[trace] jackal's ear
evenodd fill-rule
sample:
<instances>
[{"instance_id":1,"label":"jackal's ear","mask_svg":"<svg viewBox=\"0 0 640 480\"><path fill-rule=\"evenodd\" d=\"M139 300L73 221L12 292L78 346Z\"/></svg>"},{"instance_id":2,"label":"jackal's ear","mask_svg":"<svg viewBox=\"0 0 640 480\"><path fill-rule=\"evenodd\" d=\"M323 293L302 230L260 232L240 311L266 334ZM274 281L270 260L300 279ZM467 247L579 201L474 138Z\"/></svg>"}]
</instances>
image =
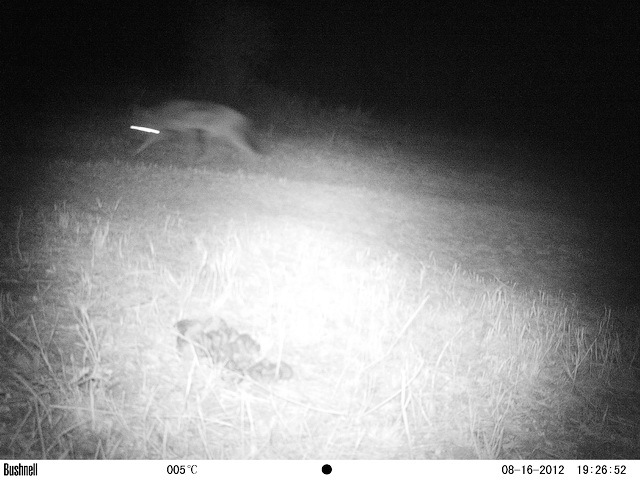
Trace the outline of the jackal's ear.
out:
<instances>
[{"instance_id":1,"label":"jackal's ear","mask_svg":"<svg viewBox=\"0 0 640 480\"><path fill-rule=\"evenodd\" d=\"M140 105L142 105L146 95L147 89L143 87L125 87L123 92L125 96L126 100L125 108L123 113L131 117L139 113Z\"/></svg>"},{"instance_id":2,"label":"jackal's ear","mask_svg":"<svg viewBox=\"0 0 640 480\"><path fill-rule=\"evenodd\" d=\"M145 115L146 109L142 107L139 103L138 103L131 105L130 109L131 113L131 118L134 119L141 119L145 117Z\"/></svg>"}]
</instances>

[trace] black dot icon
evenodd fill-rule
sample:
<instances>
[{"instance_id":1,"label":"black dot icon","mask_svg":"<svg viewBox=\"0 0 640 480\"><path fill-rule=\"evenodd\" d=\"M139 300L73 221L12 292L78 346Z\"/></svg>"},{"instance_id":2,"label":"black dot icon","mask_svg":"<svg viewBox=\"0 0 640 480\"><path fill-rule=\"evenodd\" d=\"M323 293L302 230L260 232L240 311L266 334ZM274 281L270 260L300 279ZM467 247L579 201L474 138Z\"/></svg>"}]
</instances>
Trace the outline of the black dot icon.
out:
<instances>
[{"instance_id":1,"label":"black dot icon","mask_svg":"<svg viewBox=\"0 0 640 480\"><path fill-rule=\"evenodd\" d=\"M326 475L327 475L331 474L332 470L332 469L331 465L327 464L326 464L322 466L322 472Z\"/></svg>"}]
</instances>

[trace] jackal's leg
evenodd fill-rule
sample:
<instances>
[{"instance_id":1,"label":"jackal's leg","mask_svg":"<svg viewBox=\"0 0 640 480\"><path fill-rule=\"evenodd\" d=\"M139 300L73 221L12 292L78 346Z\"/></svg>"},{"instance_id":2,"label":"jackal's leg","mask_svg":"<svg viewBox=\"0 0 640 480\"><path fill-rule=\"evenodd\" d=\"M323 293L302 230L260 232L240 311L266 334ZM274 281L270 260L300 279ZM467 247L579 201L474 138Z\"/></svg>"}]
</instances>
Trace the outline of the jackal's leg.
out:
<instances>
[{"instance_id":1,"label":"jackal's leg","mask_svg":"<svg viewBox=\"0 0 640 480\"><path fill-rule=\"evenodd\" d=\"M134 152L134 156L137 155L143 151L151 145L158 141L160 136L159 134L155 134L149 133L145 142Z\"/></svg>"}]
</instances>

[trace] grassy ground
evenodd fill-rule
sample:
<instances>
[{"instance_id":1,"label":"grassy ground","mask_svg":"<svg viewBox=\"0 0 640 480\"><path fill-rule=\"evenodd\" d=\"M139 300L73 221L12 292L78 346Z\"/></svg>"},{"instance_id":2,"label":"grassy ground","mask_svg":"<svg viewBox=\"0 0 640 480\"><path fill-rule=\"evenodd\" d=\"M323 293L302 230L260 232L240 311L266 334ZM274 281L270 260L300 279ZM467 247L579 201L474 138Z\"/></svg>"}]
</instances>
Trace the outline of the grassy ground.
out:
<instances>
[{"instance_id":1,"label":"grassy ground","mask_svg":"<svg viewBox=\"0 0 640 480\"><path fill-rule=\"evenodd\" d=\"M109 130L119 119L85 120L68 130L72 146L9 169L6 194L10 201L0 223L0 372L0 456L4 458L136 458L279 459L640 458L638 307L606 307L620 286L606 273L615 265L585 216L578 215L570 187L523 178L507 165L483 169L484 158L503 155L503 146L477 136L474 141L434 132L417 136L409 126L383 126L360 111L322 110L299 121L264 130L269 151L258 161L247 161L223 146L209 165L189 167L179 142L155 146L138 159L129 155L134 141ZM291 365L294 378L263 383L202 359L183 360L176 351L177 320L219 318L260 342L263 358ZM530 154L523 148L514 151L523 158Z\"/></svg>"}]
</instances>

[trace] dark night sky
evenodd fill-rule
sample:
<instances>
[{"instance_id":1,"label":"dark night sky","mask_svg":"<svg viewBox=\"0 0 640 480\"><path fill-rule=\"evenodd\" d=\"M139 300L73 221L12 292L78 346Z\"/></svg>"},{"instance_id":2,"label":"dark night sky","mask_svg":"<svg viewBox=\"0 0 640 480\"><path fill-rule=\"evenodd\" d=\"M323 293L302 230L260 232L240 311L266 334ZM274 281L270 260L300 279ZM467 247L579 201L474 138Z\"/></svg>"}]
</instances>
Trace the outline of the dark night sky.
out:
<instances>
[{"instance_id":1,"label":"dark night sky","mask_svg":"<svg viewBox=\"0 0 640 480\"><path fill-rule=\"evenodd\" d=\"M637 130L638 76L638 2L505 2L501 8L474 1L471 8L460 2L319 2L312 4L285 0L248 3L248 11L259 11L261 19L267 19L273 42L267 63L255 72L267 84L337 103L375 105L379 111L428 119L435 111L457 122L479 123L500 130L532 131L551 138L575 140L577 144L626 151ZM42 102L64 102L71 98L104 97L107 91L114 99L132 84L151 89L181 84L201 63L193 47L197 33L218 21L223 10L212 2L194 1L166 2L94 2L26 3L13 9L3 21L8 25L5 54L10 57L2 78L16 94L11 97L37 110Z\"/></svg>"}]
</instances>

